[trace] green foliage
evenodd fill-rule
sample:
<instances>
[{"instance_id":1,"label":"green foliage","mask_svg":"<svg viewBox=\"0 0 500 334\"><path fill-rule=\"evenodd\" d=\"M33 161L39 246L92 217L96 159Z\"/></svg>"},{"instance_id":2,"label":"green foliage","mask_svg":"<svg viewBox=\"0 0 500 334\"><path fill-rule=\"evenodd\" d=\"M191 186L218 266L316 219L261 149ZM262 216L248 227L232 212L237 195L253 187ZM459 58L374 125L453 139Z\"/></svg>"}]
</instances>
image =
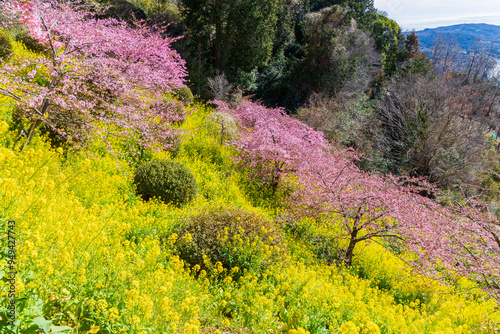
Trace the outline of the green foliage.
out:
<instances>
[{"instance_id":1,"label":"green foliage","mask_svg":"<svg viewBox=\"0 0 500 334\"><path fill-rule=\"evenodd\" d=\"M176 89L175 92L178 98L183 102L189 103L193 103L194 101L194 97L192 92L190 88L186 87L181 87L183 88Z\"/></svg>"},{"instance_id":2,"label":"green foliage","mask_svg":"<svg viewBox=\"0 0 500 334\"><path fill-rule=\"evenodd\" d=\"M324 93L330 96L336 96L345 90L352 94L356 94L365 90L369 83L369 74L372 64L370 59L373 48L373 42L369 35L358 29L349 9L339 6L326 7L318 12L312 12L307 14L301 23L303 38L301 50L303 54L293 64L288 80L291 91L287 93L302 96L299 105L304 103L306 98L313 93ZM296 104L293 109L297 108Z\"/></svg>"},{"instance_id":3,"label":"green foliage","mask_svg":"<svg viewBox=\"0 0 500 334\"><path fill-rule=\"evenodd\" d=\"M146 14L144 10L137 6L131 1L119 0L113 0L109 1L101 1L109 6L103 16L106 18L114 18L126 21L127 22L132 22L135 20L143 20L147 18Z\"/></svg>"},{"instance_id":4,"label":"green foliage","mask_svg":"<svg viewBox=\"0 0 500 334\"><path fill-rule=\"evenodd\" d=\"M350 27L351 22L348 17L346 9L339 6L335 6L322 9L320 12L309 13L304 21L306 44L304 48L305 53L305 57L300 67L303 71L302 76L304 81L312 88L311 91L322 91L334 94L340 90L347 79L353 75L356 67L356 60L351 57L347 49L350 32L355 27Z\"/></svg>"},{"instance_id":5,"label":"green foliage","mask_svg":"<svg viewBox=\"0 0 500 334\"><path fill-rule=\"evenodd\" d=\"M285 54L285 50L281 51L271 59L267 67L259 74L258 81L257 96L262 99L270 105L279 105L293 111L304 99L303 93L297 90L292 89L297 79L293 70L299 61L296 57L294 53L301 53L299 45L296 43L287 47L289 54Z\"/></svg>"},{"instance_id":6,"label":"green foliage","mask_svg":"<svg viewBox=\"0 0 500 334\"><path fill-rule=\"evenodd\" d=\"M341 5L352 9L352 17L357 21L361 23L362 28L368 28L370 22L373 18L375 11L373 0L308 0L311 11L318 11L324 8L329 7L335 5Z\"/></svg>"},{"instance_id":7,"label":"green foliage","mask_svg":"<svg viewBox=\"0 0 500 334\"><path fill-rule=\"evenodd\" d=\"M176 229L176 234L171 235L169 239L174 245L181 259L193 266L197 265L204 270L211 270L213 265L220 267L217 262L221 263L222 267L230 271L238 277L245 270L262 270L281 259L285 253L285 247L282 237L271 221L262 215L235 207L217 207L202 212L189 218Z\"/></svg>"},{"instance_id":8,"label":"green foliage","mask_svg":"<svg viewBox=\"0 0 500 334\"><path fill-rule=\"evenodd\" d=\"M15 39L16 41L21 43L30 51L35 53L44 54L47 52L47 48L36 39L30 36L28 32L29 31L23 30L16 34Z\"/></svg>"},{"instance_id":9,"label":"green foliage","mask_svg":"<svg viewBox=\"0 0 500 334\"><path fill-rule=\"evenodd\" d=\"M383 52L387 52L393 45L398 45L400 41L403 37L399 25L395 21L390 19L383 15L377 14L377 18L373 25L373 31L377 47L377 48Z\"/></svg>"},{"instance_id":10,"label":"green foliage","mask_svg":"<svg viewBox=\"0 0 500 334\"><path fill-rule=\"evenodd\" d=\"M0 31L0 59L5 60L9 58L12 53L12 46L8 37L5 33Z\"/></svg>"},{"instance_id":11,"label":"green foliage","mask_svg":"<svg viewBox=\"0 0 500 334\"><path fill-rule=\"evenodd\" d=\"M133 5L134 13L139 10L143 16L144 14L151 23L161 23L162 24L167 23L169 24L168 31L173 36L178 36L183 34L181 24L182 26L181 19L182 20L179 8L181 4L179 0L164 0L160 1L154 0L129 0L127 2Z\"/></svg>"},{"instance_id":12,"label":"green foliage","mask_svg":"<svg viewBox=\"0 0 500 334\"><path fill-rule=\"evenodd\" d=\"M201 87L205 86L206 75L211 76L221 73L225 73L231 82L235 82L239 77L246 77L238 72L252 72L255 68L264 66L268 61L271 55L273 47L279 0L237 0L222 0L215 2L204 0L184 0L181 10L186 28L187 51L186 57L190 78L198 88L197 94L201 94Z\"/></svg>"},{"instance_id":13,"label":"green foliage","mask_svg":"<svg viewBox=\"0 0 500 334\"><path fill-rule=\"evenodd\" d=\"M390 76L396 72L398 63L404 59L404 37L398 24L394 21L382 15L376 13L376 20L374 21L372 29L377 48L381 53L381 58L382 66L386 74Z\"/></svg>"},{"instance_id":14,"label":"green foliage","mask_svg":"<svg viewBox=\"0 0 500 334\"><path fill-rule=\"evenodd\" d=\"M143 200L148 200L152 198L158 198L165 203L170 203L179 207L193 200L196 196L198 188L195 178L189 169L183 164L175 161L154 159L154 160L141 164L136 170L134 178L134 182L137 187L136 193L142 196Z\"/></svg>"},{"instance_id":15,"label":"green foliage","mask_svg":"<svg viewBox=\"0 0 500 334\"><path fill-rule=\"evenodd\" d=\"M434 71L434 67L433 67L431 62L427 56L423 53L419 53L410 59L402 66L401 71L405 75L409 73L422 76L426 76Z\"/></svg>"}]
</instances>

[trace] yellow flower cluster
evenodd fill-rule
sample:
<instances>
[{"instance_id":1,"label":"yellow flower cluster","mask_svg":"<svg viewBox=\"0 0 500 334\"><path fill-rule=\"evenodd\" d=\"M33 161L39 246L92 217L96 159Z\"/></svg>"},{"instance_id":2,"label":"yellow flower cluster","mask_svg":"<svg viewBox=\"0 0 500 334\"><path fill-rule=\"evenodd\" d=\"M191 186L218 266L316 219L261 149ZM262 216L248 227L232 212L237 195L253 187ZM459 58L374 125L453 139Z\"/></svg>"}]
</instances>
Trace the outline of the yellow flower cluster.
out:
<instances>
[{"instance_id":1,"label":"yellow flower cluster","mask_svg":"<svg viewBox=\"0 0 500 334\"><path fill-rule=\"evenodd\" d=\"M39 142L21 154L17 154L0 146L0 204L6 216L16 221L16 228L20 236L17 245L17 268L20 273L31 272L35 273L27 280L18 278L16 285L18 297L22 297L24 292L37 294L45 302L55 300L70 305L73 300L83 299L87 300L82 311L90 315L96 323L88 333L98 333L101 328L111 328L117 331L125 325L128 333L138 333L143 329L154 327L161 332L174 332L180 328L190 328L190 333L198 333L199 302L204 298L200 285L184 272L183 264L178 260L169 261L154 233L139 235L140 240L133 236L136 231L152 231L172 222L152 217L146 213L156 211L161 218L171 214L168 208L156 203L137 202L128 206L120 190L128 188L129 181L123 169L116 167L112 157L92 160L82 159L65 169L60 164L60 156ZM202 294L188 295L181 291L190 286ZM0 286L0 293L5 294L6 286ZM114 299L117 293L124 298Z\"/></svg>"},{"instance_id":2,"label":"yellow flower cluster","mask_svg":"<svg viewBox=\"0 0 500 334\"><path fill-rule=\"evenodd\" d=\"M220 262L211 263L207 256L204 260L208 273L199 266L188 269L182 260L170 253L170 249L180 238L170 229L185 217L208 206L229 203L250 208L250 201L243 189L241 175L230 169L230 149L222 147L203 126L207 110L200 108L193 111L184 126L189 130L198 128L196 136L188 137L177 159L187 164L194 172L200 185L200 197L189 206L179 209L155 201L143 202L131 194L133 187L131 183L132 168L123 162L118 166L115 158L108 156L89 158L71 153L66 160L38 139L21 154L0 146L0 208L3 216L15 220L18 233L16 286L18 298L37 296L47 305L61 305L43 316L56 318L75 329L84 318L87 333L109 332L114 333L275 333L305 334L324 333L449 333L496 332L500 323L500 313L497 305L480 295L465 295L431 282L404 270L404 263L374 243L357 249L355 264L358 271L366 273L363 280L350 269L321 264L306 250L291 242L287 245L299 260L279 261L263 270L244 270L240 267L224 268ZM228 245L239 251L275 251L258 238L243 238L244 231L233 231L241 234ZM7 284L0 284L0 307L7 308ZM193 242L191 234L180 237L185 242ZM7 267L6 261L0 261L0 272ZM219 238L227 240L226 230ZM464 287L471 282L461 282Z\"/></svg>"}]
</instances>

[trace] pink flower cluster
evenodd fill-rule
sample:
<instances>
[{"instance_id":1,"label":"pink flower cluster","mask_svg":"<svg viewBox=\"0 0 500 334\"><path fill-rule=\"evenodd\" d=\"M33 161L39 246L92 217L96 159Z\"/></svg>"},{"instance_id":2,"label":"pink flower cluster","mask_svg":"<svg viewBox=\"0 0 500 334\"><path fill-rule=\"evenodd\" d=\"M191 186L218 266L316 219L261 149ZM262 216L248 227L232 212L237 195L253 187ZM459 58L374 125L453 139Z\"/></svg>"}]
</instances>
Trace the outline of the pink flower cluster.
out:
<instances>
[{"instance_id":1,"label":"pink flower cluster","mask_svg":"<svg viewBox=\"0 0 500 334\"><path fill-rule=\"evenodd\" d=\"M52 126L57 123L55 110L70 110L79 112L78 121L96 130L104 137L110 135L131 138L143 147L150 147L152 143L160 143L172 136L172 128L168 126L172 121L165 116L177 114L166 112L165 108L151 108L150 106L161 101L164 94L184 85L185 63L171 45L177 38L165 37L163 31L139 24L132 27L123 22L112 19L99 19L90 8L68 2L8 1L1 4L27 28L31 36L46 46L49 56L21 57L3 65L0 70L0 92L16 99L30 120ZM120 132L110 131L118 127Z\"/></svg>"},{"instance_id":2,"label":"pink flower cluster","mask_svg":"<svg viewBox=\"0 0 500 334\"><path fill-rule=\"evenodd\" d=\"M236 118L243 130L239 139L233 143L241 153L236 159L250 168L250 175L254 180L258 180L261 185L268 184L277 187L282 179L286 174L295 172L300 165L307 162L306 155L328 149L328 143L320 132L315 131L303 123L288 116L282 108L269 109L261 105L245 100L234 109L230 109L226 103L219 101L215 101L221 111L227 112Z\"/></svg>"},{"instance_id":3,"label":"pink flower cluster","mask_svg":"<svg viewBox=\"0 0 500 334\"><path fill-rule=\"evenodd\" d=\"M406 178L379 175L362 171L352 161L357 157L349 150L334 147L325 140L321 134L289 116L281 109L270 109L246 100L233 110L221 102L216 101L220 110L228 113L237 119L242 129L240 137L233 143L240 152L238 159L244 166L250 167L252 179L277 186L283 184L292 190L285 205L289 215L298 219L305 216L320 218L327 223L341 228L343 232L338 238L345 238L349 241L344 257L346 263L351 264L354 246L359 242L379 238L389 242L399 242L409 251L419 256L412 263L415 268L436 278L446 281L452 278L454 273L476 281L500 300L500 228L492 223L477 204L443 206L430 199L419 194L438 191L435 187L418 178Z\"/></svg>"}]
</instances>

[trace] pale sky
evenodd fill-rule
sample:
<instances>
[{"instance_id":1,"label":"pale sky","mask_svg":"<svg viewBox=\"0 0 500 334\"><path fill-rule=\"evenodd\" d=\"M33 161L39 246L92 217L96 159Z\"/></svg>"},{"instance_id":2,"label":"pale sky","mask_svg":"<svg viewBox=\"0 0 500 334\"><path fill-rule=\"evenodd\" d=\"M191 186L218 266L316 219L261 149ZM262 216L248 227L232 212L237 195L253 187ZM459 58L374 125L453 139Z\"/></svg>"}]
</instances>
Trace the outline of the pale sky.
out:
<instances>
[{"instance_id":1,"label":"pale sky","mask_svg":"<svg viewBox=\"0 0 500 334\"><path fill-rule=\"evenodd\" d=\"M500 0L374 0L374 4L377 9L387 12L389 17L394 20L401 26L403 30L422 30L425 28L432 28L463 23L484 23L500 25Z\"/></svg>"}]
</instances>

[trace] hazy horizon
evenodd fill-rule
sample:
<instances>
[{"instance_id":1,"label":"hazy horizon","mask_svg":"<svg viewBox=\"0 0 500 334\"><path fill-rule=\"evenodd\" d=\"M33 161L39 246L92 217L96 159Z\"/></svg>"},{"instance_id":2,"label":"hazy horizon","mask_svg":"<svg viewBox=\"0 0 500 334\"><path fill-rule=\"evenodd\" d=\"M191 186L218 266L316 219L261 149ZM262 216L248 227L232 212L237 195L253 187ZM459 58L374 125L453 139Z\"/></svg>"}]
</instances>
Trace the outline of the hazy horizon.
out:
<instances>
[{"instance_id":1,"label":"hazy horizon","mask_svg":"<svg viewBox=\"0 0 500 334\"><path fill-rule=\"evenodd\" d=\"M374 0L374 4L377 9L387 12L389 18L393 19L400 25L403 30L422 30L426 28L433 28L458 24L469 23L483 23L496 25L500 25L500 2L492 4L492 0L475 0L473 4L468 0L455 0L451 5L449 0Z\"/></svg>"}]
</instances>

